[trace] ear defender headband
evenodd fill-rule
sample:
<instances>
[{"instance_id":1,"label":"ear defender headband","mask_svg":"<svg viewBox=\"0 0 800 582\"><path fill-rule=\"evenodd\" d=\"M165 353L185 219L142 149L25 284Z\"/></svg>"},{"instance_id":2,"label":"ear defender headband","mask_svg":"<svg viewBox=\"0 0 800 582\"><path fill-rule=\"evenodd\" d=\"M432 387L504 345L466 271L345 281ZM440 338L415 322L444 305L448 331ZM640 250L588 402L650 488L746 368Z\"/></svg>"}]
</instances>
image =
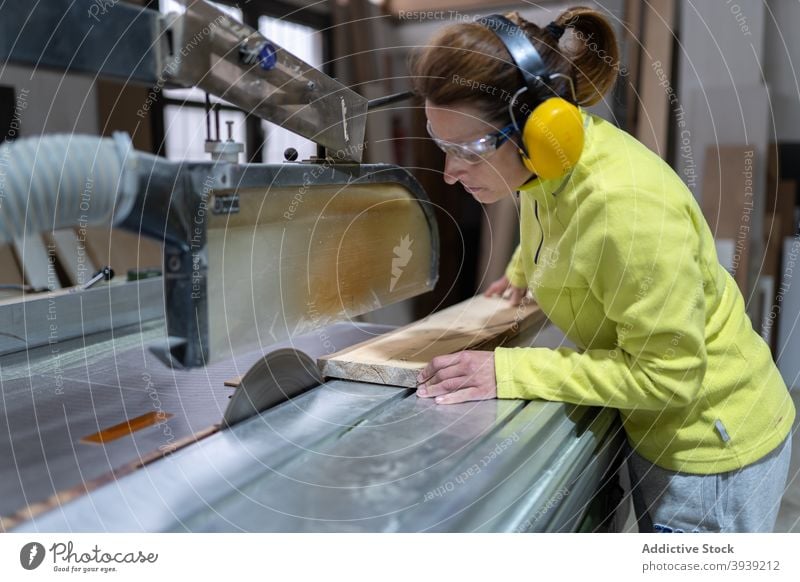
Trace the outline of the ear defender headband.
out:
<instances>
[{"instance_id":1,"label":"ear defender headband","mask_svg":"<svg viewBox=\"0 0 800 582\"><path fill-rule=\"evenodd\" d=\"M584 139L584 129L579 109L576 105L557 95L549 83L556 78L565 78L570 84L575 99L573 80L566 75L550 73L532 42L527 38L522 29L503 16L495 14L478 21L496 35L503 43L510 54L512 60L522 74L525 84L513 95L509 108L512 123L521 136L522 146L519 152L526 168L543 179L553 179L564 175L576 165L583 149ZM540 101L518 121L514 113L514 107L520 95L528 90L534 96L543 85L553 96ZM558 37L563 30L555 31L556 24L546 30Z\"/></svg>"}]
</instances>

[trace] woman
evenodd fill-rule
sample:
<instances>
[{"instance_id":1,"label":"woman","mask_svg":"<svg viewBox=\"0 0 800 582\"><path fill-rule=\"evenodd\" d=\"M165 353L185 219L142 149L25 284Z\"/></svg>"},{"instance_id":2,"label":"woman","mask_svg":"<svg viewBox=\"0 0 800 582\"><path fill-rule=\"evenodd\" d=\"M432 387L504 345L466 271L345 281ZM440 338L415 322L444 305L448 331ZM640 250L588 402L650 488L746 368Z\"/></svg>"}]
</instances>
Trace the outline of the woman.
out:
<instances>
[{"instance_id":1,"label":"woman","mask_svg":"<svg viewBox=\"0 0 800 582\"><path fill-rule=\"evenodd\" d=\"M411 60L415 91L424 97L429 134L447 154L444 178L449 185L458 182L480 202L490 204L520 191L521 241L503 277L489 288L487 295L509 292L515 303L529 290L542 310L580 349L498 348L493 352L467 351L434 359L420 375L417 394L442 404L494 398L543 399L619 409L631 452L629 464L640 531L772 531L788 473L794 406L766 345L749 322L741 293L716 256L713 237L692 194L664 162L628 134L577 107L581 146L574 160L564 159L563 176L539 170L526 120L554 95L579 106L597 103L616 81L618 53L613 31L602 15L590 9L575 7L542 29L514 14L485 21L454 24L442 30ZM536 48L526 57L514 35Z\"/></svg>"}]
</instances>

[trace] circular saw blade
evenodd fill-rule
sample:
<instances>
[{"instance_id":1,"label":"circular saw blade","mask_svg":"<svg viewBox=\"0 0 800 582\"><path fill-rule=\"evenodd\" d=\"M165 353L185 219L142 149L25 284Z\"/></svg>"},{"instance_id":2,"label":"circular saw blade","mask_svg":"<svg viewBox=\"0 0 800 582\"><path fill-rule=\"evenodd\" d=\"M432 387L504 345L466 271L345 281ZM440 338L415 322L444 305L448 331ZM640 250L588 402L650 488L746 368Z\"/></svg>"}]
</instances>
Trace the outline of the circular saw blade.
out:
<instances>
[{"instance_id":1,"label":"circular saw blade","mask_svg":"<svg viewBox=\"0 0 800 582\"><path fill-rule=\"evenodd\" d=\"M306 354L298 350L287 348L273 351L265 355L251 367L242 379L240 384L230 401L223 416L223 425L231 426L282 402L286 401L321 383L322 381L316 362Z\"/></svg>"}]
</instances>

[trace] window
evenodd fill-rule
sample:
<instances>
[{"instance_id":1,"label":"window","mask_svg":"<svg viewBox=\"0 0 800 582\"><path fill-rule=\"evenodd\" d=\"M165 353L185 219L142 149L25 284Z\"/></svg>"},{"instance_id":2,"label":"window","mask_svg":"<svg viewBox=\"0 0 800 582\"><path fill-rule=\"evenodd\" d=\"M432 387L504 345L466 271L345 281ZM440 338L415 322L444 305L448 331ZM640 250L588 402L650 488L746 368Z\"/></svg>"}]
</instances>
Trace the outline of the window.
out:
<instances>
[{"instance_id":1,"label":"window","mask_svg":"<svg viewBox=\"0 0 800 582\"><path fill-rule=\"evenodd\" d=\"M196 87L185 89L164 89L164 146L166 157L171 160L182 161L206 161L211 158L205 151L206 130L205 107L205 93ZM211 102L220 105L220 139L228 139L227 121L233 121L232 136L237 142L245 143L246 134L245 127L245 115L223 101L211 96ZM174 0L160 0L161 13L185 12L185 7ZM241 22L242 14L240 9L214 2L209 3Z\"/></svg>"},{"instance_id":2,"label":"window","mask_svg":"<svg viewBox=\"0 0 800 582\"><path fill-rule=\"evenodd\" d=\"M266 37L282 47L289 47L290 52L305 62L317 68L322 68L322 37L321 33L307 26L265 16L260 16L259 21L259 32ZM279 163L284 159L283 152L290 147L294 147L298 152L300 161L316 154L316 144L292 132L270 122L262 121L265 135L264 159L265 163Z\"/></svg>"},{"instance_id":3,"label":"window","mask_svg":"<svg viewBox=\"0 0 800 582\"><path fill-rule=\"evenodd\" d=\"M211 159L204 149L206 136L205 93L197 88L167 89L163 90L164 146L166 157L171 160L205 161ZM258 19L259 32L280 46L286 47L299 58L317 68L322 67L322 34L311 27L276 18L261 15ZM292 146L298 151L300 160L316 154L316 144L273 123L262 121L261 125L265 139L262 149L263 161L267 163L282 163L284 150ZM210 101L218 105L220 121L220 139L228 139L227 122L232 122L232 136L235 141L248 144L245 113L224 101L211 96ZM209 2L241 23L243 16L242 9L217 2ZM185 12L185 7L174 0L160 0L161 13ZM213 121L211 135L215 135Z\"/></svg>"}]
</instances>

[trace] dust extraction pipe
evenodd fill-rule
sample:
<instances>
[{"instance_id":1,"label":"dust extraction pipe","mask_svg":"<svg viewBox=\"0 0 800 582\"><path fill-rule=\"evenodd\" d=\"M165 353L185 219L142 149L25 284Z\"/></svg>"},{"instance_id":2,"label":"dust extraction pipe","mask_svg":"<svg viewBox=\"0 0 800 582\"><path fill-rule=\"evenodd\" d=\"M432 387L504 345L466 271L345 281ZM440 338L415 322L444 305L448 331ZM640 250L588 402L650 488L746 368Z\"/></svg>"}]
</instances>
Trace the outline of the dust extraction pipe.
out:
<instances>
[{"instance_id":1,"label":"dust extraction pipe","mask_svg":"<svg viewBox=\"0 0 800 582\"><path fill-rule=\"evenodd\" d=\"M137 194L138 181L135 170L139 154L134 150L127 134L115 133L112 138L78 135L52 135L22 139L0 145L0 241L7 241L43 232L66 228L99 224L120 223L132 210Z\"/></svg>"}]
</instances>

